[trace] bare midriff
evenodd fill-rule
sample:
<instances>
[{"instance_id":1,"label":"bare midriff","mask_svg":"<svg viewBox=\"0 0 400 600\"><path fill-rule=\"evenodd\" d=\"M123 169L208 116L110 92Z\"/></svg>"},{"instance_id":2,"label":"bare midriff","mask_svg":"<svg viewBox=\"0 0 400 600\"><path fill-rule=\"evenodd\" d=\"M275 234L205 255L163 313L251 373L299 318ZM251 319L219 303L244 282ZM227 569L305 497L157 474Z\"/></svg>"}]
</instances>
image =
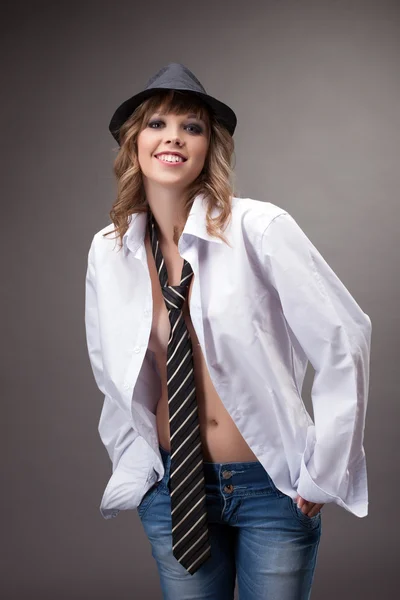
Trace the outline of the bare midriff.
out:
<instances>
[{"instance_id":1,"label":"bare midriff","mask_svg":"<svg viewBox=\"0 0 400 600\"><path fill-rule=\"evenodd\" d=\"M202 351L190 317L189 305L194 279L193 274L183 311L186 324L191 337L193 352L194 373L200 430L204 460L210 462L229 462L256 461L257 459L224 406L212 383ZM145 243L152 285L153 301L153 317L149 343L149 348L154 354L161 382L161 393L156 410L156 419L159 443L165 450L170 451L170 436L168 402L166 361L167 353L167 345L170 333L170 324L167 311L153 257L148 232L146 230ZM179 285L183 264L183 259L176 248L174 254L162 251L168 274L169 285Z\"/></svg>"}]
</instances>

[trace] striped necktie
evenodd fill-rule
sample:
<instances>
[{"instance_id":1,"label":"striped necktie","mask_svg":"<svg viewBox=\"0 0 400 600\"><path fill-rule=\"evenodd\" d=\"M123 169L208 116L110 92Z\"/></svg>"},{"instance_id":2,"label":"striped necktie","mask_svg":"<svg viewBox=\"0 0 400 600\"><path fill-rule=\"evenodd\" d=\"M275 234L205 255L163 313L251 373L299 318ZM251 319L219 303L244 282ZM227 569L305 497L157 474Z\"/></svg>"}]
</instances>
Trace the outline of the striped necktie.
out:
<instances>
[{"instance_id":1,"label":"striped necktie","mask_svg":"<svg viewBox=\"0 0 400 600\"><path fill-rule=\"evenodd\" d=\"M167 380L171 455L170 476L168 485L171 499L172 537L173 555L192 576L211 555L206 507L206 496L202 452L194 376L192 343L182 310L193 274L190 263L184 260L180 284L176 286L168 286L168 274L162 253L158 242L156 224L153 213L148 209L148 224L152 251L169 317L171 329L167 350Z\"/></svg>"}]
</instances>

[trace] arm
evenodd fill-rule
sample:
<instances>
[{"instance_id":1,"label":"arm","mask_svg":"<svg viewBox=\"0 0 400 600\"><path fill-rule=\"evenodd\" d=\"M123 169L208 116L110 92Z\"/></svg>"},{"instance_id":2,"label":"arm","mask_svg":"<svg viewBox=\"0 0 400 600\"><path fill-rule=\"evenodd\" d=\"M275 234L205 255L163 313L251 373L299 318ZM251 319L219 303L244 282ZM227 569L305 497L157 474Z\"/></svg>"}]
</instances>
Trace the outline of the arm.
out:
<instances>
[{"instance_id":1,"label":"arm","mask_svg":"<svg viewBox=\"0 0 400 600\"><path fill-rule=\"evenodd\" d=\"M271 282L278 294L286 321L315 370L315 375L312 388L312 399L315 423L308 429L306 447L302 457L300 473L297 485L297 493L310 502L320 503L335 502L358 516L365 516L367 512L367 479L363 441L369 382L369 361L371 334L371 322L321 255L292 217L287 212L275 218L264 231L262 239L262 256Z\"/></svg>"},{"instance_id":2,"label":"arm","mask_svg":"<svg viewBox=\"0 0 400 600\"><path fill-rule=\"evenodd\" d=\"M146 461L146 444L143 439L133 427L132 420L121 408L115 400L106 393L104 382L101 346L100 340L95 271L93 260L93 241L89 251L86 277L85 300L85 323L88 352L92 369L97 386L104 395L104 400L98 428L99 434L111 460L113 474L105 493L100 509L104 518L109 518L117 515L119 511L115 507L122 509L134 508L138 500L127 483L129 479L129 473L134 463L138 465L138 471L137 480L148 469ZM142 462L142 470L139 469Z\"/></svg>"}]
</instances>

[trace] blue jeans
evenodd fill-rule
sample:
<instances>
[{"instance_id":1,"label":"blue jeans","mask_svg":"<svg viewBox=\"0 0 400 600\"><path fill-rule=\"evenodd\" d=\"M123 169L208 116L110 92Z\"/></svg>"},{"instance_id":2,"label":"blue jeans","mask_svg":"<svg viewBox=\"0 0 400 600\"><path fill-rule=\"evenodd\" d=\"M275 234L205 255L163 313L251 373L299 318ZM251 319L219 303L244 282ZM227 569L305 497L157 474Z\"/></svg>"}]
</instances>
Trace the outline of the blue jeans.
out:
<instances>
[{"instance_id":1,"label":"blue jeans","mask_svg":"<svg viewBox=\"0 0 400 600\"><path fill-rule=\"evenodd\" d=\"M260 462L204 463L204 470L206 485L206 496L211 548L211 557L191 576L172 554L171 509L168 483L170 468L170 454L160 446L160 451L165 467L164 477L147 492L138 507L139 516L152 548L152 555L156 561L164 600L233 600L236 576L240 600L308 600L310 596L321 532L321 512L312 518L303 514L292 498L278 490Z\"/></svg>"}]
</instances>

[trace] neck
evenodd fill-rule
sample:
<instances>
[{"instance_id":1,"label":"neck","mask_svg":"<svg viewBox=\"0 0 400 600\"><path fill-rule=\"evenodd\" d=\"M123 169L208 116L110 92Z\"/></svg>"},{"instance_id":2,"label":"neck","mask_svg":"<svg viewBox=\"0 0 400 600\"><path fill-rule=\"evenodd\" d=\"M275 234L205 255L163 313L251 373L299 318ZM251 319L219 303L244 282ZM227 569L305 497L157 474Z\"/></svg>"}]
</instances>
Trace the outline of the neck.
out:
<instances>
[{"instance_id":1,"label":"neck","mask_svg":"<svg viewBox=\"0 0 400 600\"><path fill-rule=\"evenodd\" d=\"M185 225L184 206L187 199L187 194L177 192L177 189L170 189L163 186L157 186L151 181L151 186L145 185L146 198L157 225L157 234L160 246L167 249L171 249L176 248Z\"/></svg>"}]
</instances>

